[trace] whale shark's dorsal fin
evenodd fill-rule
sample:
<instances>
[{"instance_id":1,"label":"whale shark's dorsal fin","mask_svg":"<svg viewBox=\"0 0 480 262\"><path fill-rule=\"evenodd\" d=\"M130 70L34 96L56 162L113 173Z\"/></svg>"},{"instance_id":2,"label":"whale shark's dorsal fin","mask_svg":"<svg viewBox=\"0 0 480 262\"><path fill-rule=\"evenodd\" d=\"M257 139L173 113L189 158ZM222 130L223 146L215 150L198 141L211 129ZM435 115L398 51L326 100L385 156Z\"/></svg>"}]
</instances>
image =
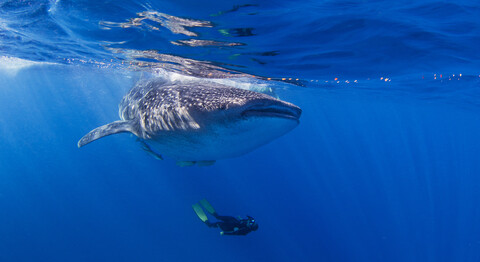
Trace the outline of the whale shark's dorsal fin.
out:
<instances>
[{"instance_id":1,"label":"whale shark's dorsal fin","mask_svg":"<svg viewBox=\"0 0 480 262\"><path fill-rule=\"evenodd\" d=\"M78 142L78 147L81 147L91 142L103 137L114 134L125 132L129 132L133 133L133 126L131 121L125 121L121 120L123 121L117 121L98 127L91 131L81 138Z\"/></svg>"}]
</instances>

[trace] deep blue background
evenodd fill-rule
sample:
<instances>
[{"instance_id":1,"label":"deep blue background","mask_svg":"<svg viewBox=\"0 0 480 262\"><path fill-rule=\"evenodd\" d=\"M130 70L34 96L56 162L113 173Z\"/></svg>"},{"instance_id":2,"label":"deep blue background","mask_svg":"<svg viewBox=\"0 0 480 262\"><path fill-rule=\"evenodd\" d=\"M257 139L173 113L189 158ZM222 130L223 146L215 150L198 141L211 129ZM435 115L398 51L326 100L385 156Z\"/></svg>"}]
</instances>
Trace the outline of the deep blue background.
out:
<instances>
[{"instance_id":1,"label":"deep blue background","mask_svg":"<svg viewBox=\"0 0 480 262\"><path fill-rule=\"evenodd\" d=\"M219 16L209 16L242 3L176 1L143 3L126 1L111 3L59 1L56 11L48 11L53 2L2 2L1 55L38 61L61 62L66 58L80 58L106 62L118 59L102 47L101 41L128 41L116 47L142 50L154 48L164 53L243 66L242 71L265 76L301 78L310 84L305 87L293 86L276 90L281 98L299 105L303 110L301 124L289 134L245 156L219 161L214 166L180 168L171 160L157 161L140 149L134 138L127 134L108 137L81 149L76 146L78 139L94 127L117 119L117 103L144 73L113 66L102 68L87 63L41 64L17 70L10 67L11 61L2 57L0 75L0 261L480 261L480 161L478 86L478 5L469 2L453 4L433 1L392 3L377 1L354 3L344 1L264 2ZM98 21L122 22L147 9L178 16L212 20L217 27L199 29L205 39L245 42L247 46L231 48L172 46L169 41L187 37L142 29L114 29L112 34L101 30ZM222 215L253 215L259 221L260 229L244 237L225 237L202 224L191 209L191 204L206 197ZM226 38L214 30L255 26L255 36ZM277 56L256 56L252 53L272 51L278 51ZM379 76L388 76L392 82L381 81ZM331 82L337 76L343 83Z\"/></svg>"}]
</instances>

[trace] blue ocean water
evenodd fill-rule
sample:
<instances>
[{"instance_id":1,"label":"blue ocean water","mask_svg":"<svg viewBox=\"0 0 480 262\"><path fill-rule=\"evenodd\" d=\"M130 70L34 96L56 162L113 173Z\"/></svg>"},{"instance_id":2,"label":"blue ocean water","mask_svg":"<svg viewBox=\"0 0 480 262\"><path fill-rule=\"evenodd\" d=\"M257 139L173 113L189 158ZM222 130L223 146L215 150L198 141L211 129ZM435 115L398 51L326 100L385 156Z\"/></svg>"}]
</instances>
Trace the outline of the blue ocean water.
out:
<instances>
[{"instance_id":1,"label":"blue ocean water","mask_svg":"<svg viewBox=\"0 0 480 262\"><path fill-rule=\"evenodd\" d=\"M480 91L480 33L479 4L474 1L245 1L69 1L65 0L37 1L0 1L0 261L480 261L480 138ZM118 119L118 102L138 80L152 76L156 77L218 79L235 87L267 89L282 99L299 105L303 111L300 125L290 133L244 156L220 161L209 167L178 167L173 160L159 161L142 151L132 136L125 134L108 137L80 149L76 145L78 139L93 128ZM255 216L260 230L243 237L221 236L218 230L206 227L196 216L190 205L204 198L208 199L220 214Z\"/></svg>"}]
</instances>

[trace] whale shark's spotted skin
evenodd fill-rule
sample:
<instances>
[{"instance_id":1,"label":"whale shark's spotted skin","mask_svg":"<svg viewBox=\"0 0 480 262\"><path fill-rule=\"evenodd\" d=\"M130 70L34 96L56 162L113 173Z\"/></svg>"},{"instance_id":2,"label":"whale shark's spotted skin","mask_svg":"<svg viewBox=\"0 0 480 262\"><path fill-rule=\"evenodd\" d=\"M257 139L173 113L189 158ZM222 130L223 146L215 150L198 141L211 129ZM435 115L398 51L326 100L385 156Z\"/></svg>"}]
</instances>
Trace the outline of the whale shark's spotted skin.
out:
<instances>
[{"instance_id":1,"label":"whale shark's spotted skin","mask_svg":"<svg viewBox=\"0 0 480 262\"><path fill-rule=\"evenodd\" d=\"M93 130L82 138L78 143L79 148L101 137L122 132L129 132L134 134L145 142L148 148L152 147L159 153L173 158L179 161L209 161L242 155L284 134L296 126L302 110L296 106L261 93L235 88L213 83L184 84L159 80L150 80L136 85L123 99L119 107L119 114L122 120L105 125Z\"/></svg>"},{"instance_id":2,"label":"whale shark's spotted skin","mask_svg":"<svg viewBox=\"0 0 480 262\"><path fill-rule=\"evenodd\" d=\"M125 96L120 105L120 115L123 120L130 120L140 116L142 126L148 134L161 130L192 129L200 128L199 123L192 118L190 112L201 113L209 113L218 110L227 110L233 107L240 107L245 105L249 101L263 99L271 99L271 97L260 93L248 91L241 89L228 87L218 84L212 83L208 85L202 84L198 84L194 86L188 86L173 84L167 84L160 81L152 81L137 85Z\"/></svg>"}]
</instances>

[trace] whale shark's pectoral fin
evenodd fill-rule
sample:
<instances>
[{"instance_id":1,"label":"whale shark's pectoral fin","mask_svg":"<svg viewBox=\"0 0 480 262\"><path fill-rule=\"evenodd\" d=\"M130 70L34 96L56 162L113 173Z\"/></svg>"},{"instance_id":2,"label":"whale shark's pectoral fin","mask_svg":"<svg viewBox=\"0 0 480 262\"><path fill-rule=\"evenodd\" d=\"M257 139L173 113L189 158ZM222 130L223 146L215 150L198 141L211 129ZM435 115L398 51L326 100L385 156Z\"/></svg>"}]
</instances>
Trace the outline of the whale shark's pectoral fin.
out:
<instances>
[{"instance_id":1,"label":"whale shark's pectoral fin","mask_svg":"<svg viewBox=\"0 0 480 262\"><path fill-rule=\"evenodd\" d=\"M98 127L91 131L81 138L78 142L78 147L81 147L91 142L103 137L114 134L125 132L129 132L133 133L133 126L131 122L132 121L117 121Z\"/></svg>"},{"instance_id":2,"label":"whale shark's pectoral fin","mask_svg":"<svg viewBox=\"0 0 480 262\"><path fill-rule=\"evenodd\" d=\"M163 156L153 151L149 145L147 143L140 139L135 140L140 143L143 150L155 158L155 159L159 160L163 160Z\"/></svg>"}]
</instances>

